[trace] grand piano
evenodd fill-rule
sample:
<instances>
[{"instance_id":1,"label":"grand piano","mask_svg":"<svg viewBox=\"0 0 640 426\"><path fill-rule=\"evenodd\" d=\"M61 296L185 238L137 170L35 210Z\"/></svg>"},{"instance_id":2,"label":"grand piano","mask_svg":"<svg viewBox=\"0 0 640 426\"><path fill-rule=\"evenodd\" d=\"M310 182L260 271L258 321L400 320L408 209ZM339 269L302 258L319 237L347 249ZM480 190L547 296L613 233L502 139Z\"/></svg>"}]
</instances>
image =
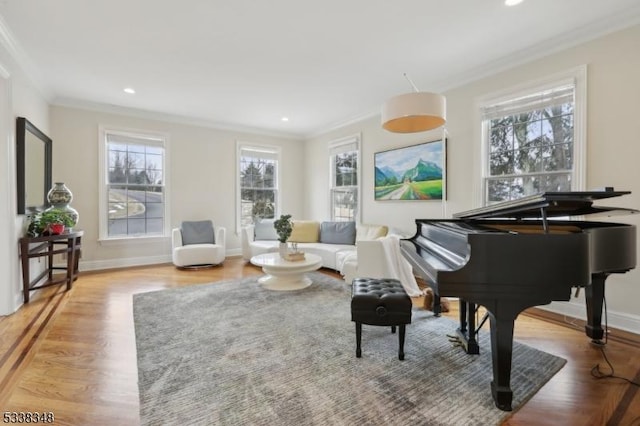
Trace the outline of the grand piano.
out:
<instances>
[{"instance_id":1,"label":"grand piano","mask_svg":"<svg viewBox=\"0 0 640 426\"><path fill-rule=\"evenodd\" d=\"M631 193L609 189L601 191L569 192L548 192L456 214L453 219L417 219L415 236L399 241L402 255L412 264L415 274L423 278L435 292L434 313L439 314L439 298L443 296L457 297L460 301L460 327L457 331L458 339L469 354L479 353L475 315L477 305L483 306L489 319L493 370L492 395L497 408L511 411L512 393L510 386L514 322L518 315L529 307L570 300L573 288L584 288L587 312L586 334L596 341L603 338L604 331L601 325L605 283L609 274L626 272L636 267L636 227L630 224L562 219L568 217L592 214L637 213L634 209L594 206L594 201Z\"/></svg>"}]
</instances>

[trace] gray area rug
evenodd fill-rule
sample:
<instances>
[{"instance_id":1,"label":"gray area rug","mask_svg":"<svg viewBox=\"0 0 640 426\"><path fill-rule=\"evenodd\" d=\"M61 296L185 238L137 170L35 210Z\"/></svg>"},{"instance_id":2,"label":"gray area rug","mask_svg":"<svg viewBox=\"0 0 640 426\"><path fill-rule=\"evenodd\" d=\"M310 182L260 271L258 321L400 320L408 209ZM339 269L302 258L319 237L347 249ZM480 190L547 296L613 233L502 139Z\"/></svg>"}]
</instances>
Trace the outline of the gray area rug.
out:
<instances>
[{"instance_id":1,"label":"gray area rug","mask_svg":"<svg viewBox=\"0 0 640 426\"><path fill-rule=\"evenodd\" d=\"M291 292L275 292L262 289L254 277L236 281L193 286L134 295L133 301L138 363L141 425L497 425L510 414L494 407L490 389L492 374L488 333L480 335L481 355L468 355L450 343L446 335L455 331L457 323L447 318L434 316L428 311L414 309L412 323L407 326L404 362L397 359L397 334L391 334L389 327L363 326L363 358L355 358L355 325L350 319L350 286L320 273L312 273L313 285L307 289ZM514 346L512 377L514 411L527 400L565 364L565 360L516 342Z\"/></svg>"}]
</instances>

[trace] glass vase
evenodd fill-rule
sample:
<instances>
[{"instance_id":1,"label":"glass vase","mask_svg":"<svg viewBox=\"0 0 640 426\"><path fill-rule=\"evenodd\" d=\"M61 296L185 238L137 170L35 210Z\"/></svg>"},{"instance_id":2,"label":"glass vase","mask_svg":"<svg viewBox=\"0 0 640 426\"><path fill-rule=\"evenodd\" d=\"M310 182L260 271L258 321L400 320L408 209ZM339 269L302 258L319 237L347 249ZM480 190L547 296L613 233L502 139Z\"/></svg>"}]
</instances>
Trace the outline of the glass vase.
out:
<instances>
[{"instance_id":1,"label":"glass vase","mask_svg":"<svg viewBox=\"0 0 640 426\"><path fill-rule=\"evenodd\" d=\"M56 182L47 194L47 199L51 205L58 208L66 205L70 204L73 199L73 194L65 184L61 182Z\"/></svg>"},{"instance_id":2,"label":"glass vase","mask_svg":"<svg viewBox=\"0 0 640 426\"><path fill-rule=\"evenodd\" d=\"M69 228L71 228L77 224L79 219L79 213L69 205L73 199L73 195L69 188L62 182L56 182L47 194L47 199L51 206L46 210L50 210L54 209L67 212L73 221L73 225Z\"/></svg>"}]
</instances>

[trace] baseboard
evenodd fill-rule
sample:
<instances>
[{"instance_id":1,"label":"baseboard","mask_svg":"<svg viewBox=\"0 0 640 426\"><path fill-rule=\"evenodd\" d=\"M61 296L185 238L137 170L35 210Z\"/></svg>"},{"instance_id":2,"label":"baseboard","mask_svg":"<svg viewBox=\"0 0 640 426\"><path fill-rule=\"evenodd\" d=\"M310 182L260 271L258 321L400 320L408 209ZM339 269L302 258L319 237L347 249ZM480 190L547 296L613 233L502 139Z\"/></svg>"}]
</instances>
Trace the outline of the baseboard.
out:
<instances>
[{"instance_id":1,"label":"baseboard","mask_svg":"<svg viewBox=\"0 0 640 426\"><path fill-rule=\"evenodd\" d=\"M534 307L526 310L525 314L541 319L556 323L581 329L586 325L586 308L583 291L579 296L567 302L553 302L548 305ZM620 340L640 347L640 336L637 332L640 328L640 316L607 310L606 324L603 311L603 328L606 326L609 331L609 338L613 339L617 338ZM421 278L415 277L420 287L423 288L427 285ZM452 301L458 298L446 297Z\"/></svg>"},{"instance_id":2,"label":"baseboard","mask_svg":"<svg viewBox=\"0 0 640 426\"><path fill-rule=\"evenodd\" d=\"M226 256L228 257L232 257L241 256L242 254L242 249L240 248L236 248L238 249L234 249L226 250Z\"/></svg>"},{"instance_id":3,"label":"baseboard","mask_svg":"<svg viewBox=\"0 0 640 426\"><path fill-rule=\"evenodd\" d=\"M551 312L582 321L586 321L586 309L584 304L584 300L572 302L553 302L549 305L541 306L537 307L538 309ZM608 327L626 331L632 333L636 333L640 328L640 316L608 310L606 319ZM603 311L603 327L605 321Z\"/></svg>"},{"instance_id":4,"label":"baseboard","mask_svg":"<svg viewBox=\"0 0 640 426\"><path fill-rule=\"evenodd\" d=\"M86 261L79 260L79 271L93 271L142 266L171 263L172 261L172 256L168 254L166 255L131 258L124 258L104 260ZM233 257L240 256L242 253L241 249L233 249L226 252L226 257Z\"/></svg>"},{"instance_id":5,"label":"baseboard","mask_svg":"<svg viewBox=\"0 0 640 426\"><path fill-rule=\"evenodd\" d=\"M555 310L553 311L544 307L534 307L526 310L523 314L529 316L545 321L550 322L569 327L583 330L587 320L574 317L564 313L560 313ZM607 329L608 331L608 339L631 345L640 348L640 335L632 331L626 330L616 327L609 320Z\"/></svg>"},{"instance_id":6,"label":"baseboard","mask_svg":"<svg viewBox=\"0 0 640 426\"><path fill-rule=\"evenodd\" d=\"M84 271L105 270L110 269L158 264L171 263L172 259L171 255L163 255L159 256L154 256L131 258L125 258L90 261L84 261L80 260L79 265L79 271Z\"/></svg>"}]
</instances>

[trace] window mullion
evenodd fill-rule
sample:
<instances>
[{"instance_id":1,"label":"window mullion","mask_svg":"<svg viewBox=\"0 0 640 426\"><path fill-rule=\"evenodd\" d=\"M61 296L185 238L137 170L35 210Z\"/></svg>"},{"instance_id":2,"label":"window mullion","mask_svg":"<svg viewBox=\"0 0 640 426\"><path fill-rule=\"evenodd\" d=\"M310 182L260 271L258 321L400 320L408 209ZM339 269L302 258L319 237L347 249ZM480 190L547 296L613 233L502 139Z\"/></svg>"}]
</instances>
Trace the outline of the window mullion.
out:
<instances>
[{"instance_id":1,"label":"window mullion","mask_svg":"<svg viewBox=\"0 0 640 426\"><path fill-rule=\"evenodd\" d=\"M332 220L340 220L355 221L359 214L358 209L359 203L358 190L360 183L359 169L360 163L360 140L359 136L353 136L341 140L335 141L329 144L329 175L330 179L329 186L329 208L331 209L330 216Z\"/></svg>"},{"instance_id":2,"label":"window mullion","mask_svg":"<svg viewBox=\"0 0 640 426\"><path fill-rule=\"evenodd\" d=\"M106 155L103 164L104 170L101 174L105 194L101 195L106 211L101 214L101 239L115 239L157 236L165 236L168 229L166 184L167 180L166 159L166 136L160 137L156 134L147 134L135 132L101 129L102 141Z\"/></svg>"},{"instance_id":3,"label":"window mullion","mask_svg":"<svg viewBox=\"0 0 640 426\"><path fill-rule=\"evenodd\" d=\"M576 138L574 112L576 108L574 100L574 84L558 87L508 100L483 107L481 112L486 132L484 140L487 148L483 150L487 166L484 175L485 203L510 200L535 193L551 190L571 190L573 177Z\"/></svg>"},{"instance_id":4,"label":"window mullion","mask_svg":"<svg viewBox=\"0 0 640 426\"><path fill-rule=\"evenodd\" d=\"M278 189L279 159L280 153L279 148L256 145L246 145L238 143L238 178L237 230L253 223L254 217L273 218L278 210Z\"/></svg>"}]
</instances>

